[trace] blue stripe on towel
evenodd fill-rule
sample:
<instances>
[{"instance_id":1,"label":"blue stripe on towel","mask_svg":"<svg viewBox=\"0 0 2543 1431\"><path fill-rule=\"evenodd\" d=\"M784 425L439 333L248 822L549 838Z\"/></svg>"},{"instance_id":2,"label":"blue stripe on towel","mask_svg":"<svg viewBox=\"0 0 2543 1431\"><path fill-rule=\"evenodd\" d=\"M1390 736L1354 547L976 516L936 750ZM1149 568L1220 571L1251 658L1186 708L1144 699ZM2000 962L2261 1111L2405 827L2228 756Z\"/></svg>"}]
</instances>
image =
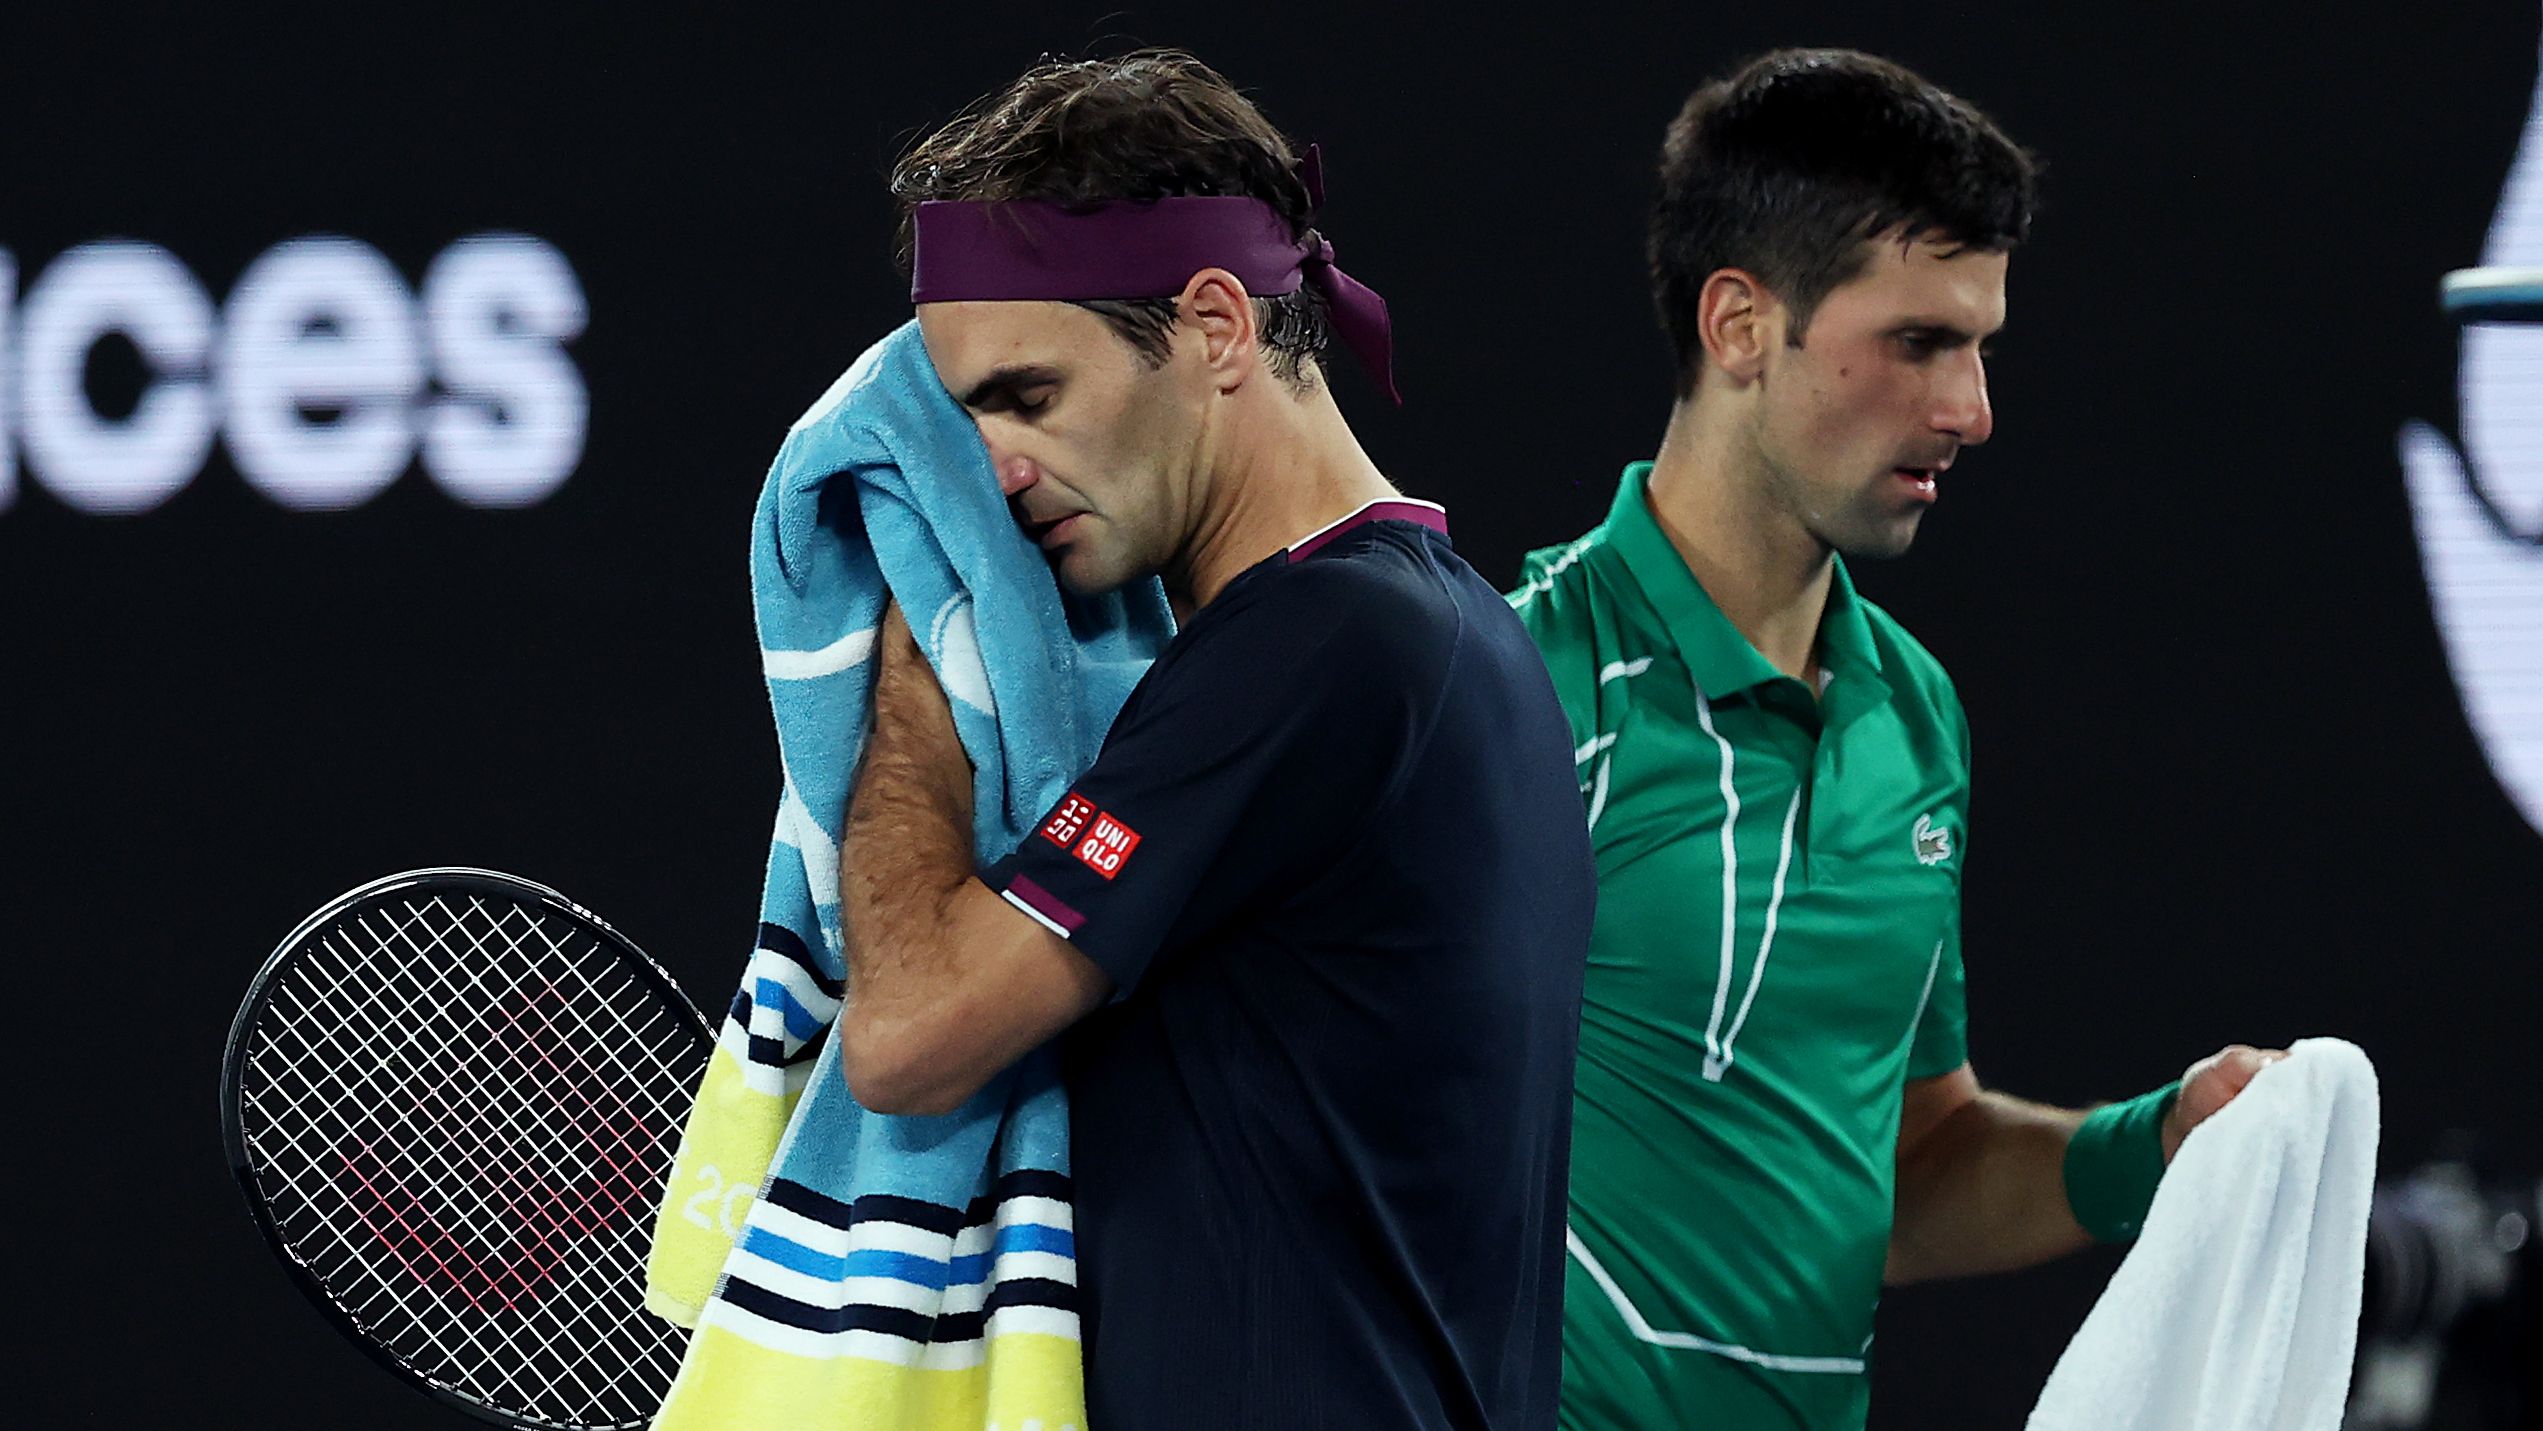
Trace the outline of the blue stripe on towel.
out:
<instances>
[{"instance_id":1,"label":"blue stripe on towel","mask_svg":"<svg viewBox=\"0 0 2543 1431\"><path fill-rule=\"evenodd\" d=\"M740 1249L770 1262L810 1277L834 1280L841 1276L845 1259L810 1248L760 1226L747 1227Z\"/></svg>"},{"instance_id":2,"label":"blue stripe on towel","mask_svg":"<svg viewBox=\"0 0 2543 1431\"><path fill-rule=\"evenodd\" d=\"M1041 1252L1074 1259L1073 1234L1068 1230L1037 1224L1013 1224L999 1230L991 1251L952 1258L950 1283L964 1285L987 1281L990 1267L997 1256L1022 1252Z\"/></svg>"},{"instance_id":3,"label":"blue stripe on towel","mask_svg":"<svg viewBox=\"0 0 2543 1431\"><path fill-rule=\"evenodd\" d=\"M950 1262L888 1249L858 1249L842 1256L823 1253L759 1226L748 1229L742 1245L748 1253L808 1277L834 1281L844 1277L883 1277L943 1291L949 1285L985 1284L997 1256L1030 1252L1074 1258L1074 1236L1069 1230L1037 1224L1014 1224L999 1230L991 1251L954 1257Z\"/></svg>"},{"instance_id":4,"label":"blue stripe on towel","mask_svg":"<svg viewBox=\"0 0 2543 1431\"><path fill-rule=\"evenodd\" d=\"M763 977L757 980L753 998L761 1008L774 1007L781 1011L785 1027L790 1037L800 1041L809 1040L826 1026L825 1022L805 1009L781 980Z\"/></svg>"},{"instance_id":5,"label":"blue stripe on towel","mask_svg":"<svg viewBox=\"0 0 2543 1431\"><path fill-rule=\"evenodd\" d=\"M824 1253L760 1227L751 1227L742 1244L744 1251L803 1275L830 1282L850 1277L875 1277L899 1280L941 1292L950 1282L946 1261L889 1249L858 1249L841 1256ZM955 1259L980 1263L983 1259Z\"/></svg>"},{"instance_id":6,"label":"blue stripe on towel","mask_svg":"<svg viewBox=\"0 0 2543 1431\"><path fill-rule=\"evenodd\" d=\"M844 1258L844 1276L891 1278L941 1291L950 1284L948 1263L914 1254L882 1249L860 1249Z\"/></svg>"}]
</instances>

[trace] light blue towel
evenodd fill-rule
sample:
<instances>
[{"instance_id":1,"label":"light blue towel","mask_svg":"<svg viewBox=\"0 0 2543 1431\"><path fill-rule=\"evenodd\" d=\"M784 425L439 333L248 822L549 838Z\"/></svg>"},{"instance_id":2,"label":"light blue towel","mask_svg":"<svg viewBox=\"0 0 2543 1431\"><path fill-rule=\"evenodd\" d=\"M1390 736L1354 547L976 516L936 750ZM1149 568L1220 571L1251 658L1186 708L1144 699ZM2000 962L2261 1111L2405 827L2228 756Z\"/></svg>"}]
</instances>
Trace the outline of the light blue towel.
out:
<instances>
[{"instance_id":1,"label":"light blue towel","mask_svg":"<svg viewBox=\"0 0 2543 1431\"><path fill-rule=\"evenodd\" d=\"M1121 703L1172 633L1172 616L1155 581L1092 601L1063 595L1043 555L1013 521L972 420L940 385L912 322L869 349L791 429L773 465L756 514L751 563L757 623L785 775L763 904L761 939L721 1033L666 1192L648 1281L651 1306L700 1330L657 1425L923 1427L1083 1423L1053 1379L1054 1338L1063 1338L1073 1388L1076 1328L1065 1105L1047 1052L992 1081L962 1110L939 1118L876 1116L853 1103L831 1037L844 975L837 894L843 816L870 719L874 639L888 596L897 599L945 689L963 743L975 764L976 854L983 867L1016 846L1092 762ZM1000 1378L1000 1345L1035 1346Z\"/></svg>"}]
</instances>

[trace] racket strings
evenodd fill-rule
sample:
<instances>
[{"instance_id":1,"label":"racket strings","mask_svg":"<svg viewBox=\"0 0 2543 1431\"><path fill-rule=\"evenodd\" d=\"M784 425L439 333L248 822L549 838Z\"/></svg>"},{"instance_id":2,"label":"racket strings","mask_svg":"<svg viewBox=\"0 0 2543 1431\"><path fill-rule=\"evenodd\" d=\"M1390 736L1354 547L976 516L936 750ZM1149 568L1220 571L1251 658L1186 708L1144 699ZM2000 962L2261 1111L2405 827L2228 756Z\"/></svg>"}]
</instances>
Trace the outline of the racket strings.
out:
<instances>
[{"instance_id":1,"label":"racket strings","mask_svg":"<svg viewBox=\"0 0 2543 1431\"><path fill-rule=\"evenodd\" d=\"M564 1220L583 1221L598 1196L613 1193L621 1206L642 1188L625 1180L597 1184L574 1175L599 1173L588 1160L560 1167L555 1157L541 1159L542 1149L561 1157L571 1145L535 1128L523 1130L516 1119L502 1125L516 1135L503 1155L545 1176L548 1202L539 1221L523 1231L539 1240L526 1256L533 1269L552 1275L552 1270L537 1266L542 1254L553 1254L551 1245ZM488 1008L500 1008L504 1025L494 1045L524 1051L505 1090L490 1102L514 1111L539 1107L543 1095L550 1110L587 1118L596 1101L580 1092L570 1072L559 1068L554 1055L542 1044L552 1033L554 999L533 998L529 1006L543 1027L525 1030L515 1008L490 1002L479 1007L479 1018L490 1026L497 1021L484 1015ZM599 1329L591 1325L588 1304L566 1320L544 1328L534 1324L527 1329L538 1345L528 1350L552 1353L560 1340L570 1349ZM475 951L485 953L485 939L463 922L456 931L469 938ZM524 1088L539 1081L542 1064L548 1077L544 1088ZM517 1261L509 1271L515 1279L527 1281ZM568 1249L594 1245L569 1238L564 1245ZM579 1383L580 1372L571 1361L563 1364ZM583 1070L603 1074L602 1087L612 1086L606 1070ZM413 927L398 930L402 938L413 939ZM525 1350L518 1342L505 1349L517 1355ZM643 1250L641 1244L632 1250L640 1260ZM550 953L563 953L549 940ZM528 1366L544 1365L531 1357ZM465 1119L455 1126L472 1126Z\"/></svg>"},{"instance_id":2,"label":"racket strings","mask_svg":"<svg viewBox=\"0 0 2543 1431\"><path fill-rule=\"evenodd\" d=\"M398 1324L397 1312L406 1314L407 1330L422 1329L428 1342L434 1341L430 1302L410 1295L418 1278L429 1286L438 1270L447 1288L454 1283L481 1314L486 1307L469 1284L471 1272L484 1280L483 1262L441 1234L439 1227L418 1227L421 1217L410 1217L387 1196L365 1168L348 1154L345 1143L357 1142L366 1149L380 1134L411 1139L428 1130L416 1127L417 1115L434 1113L433 1099L417 1099L409 1109L390 1109L402 1116L386 1127L379 1126L382 1110L374 1105L367 1126L361 1114L346 1114L342 1107L318 1110L314 1118L337 1117L345 1131L326 1148L344 1161L345 1189L353 1195L353 1215L380 1240L367 1246L357 1237L348 1244L374 1254L360 1259L379 1281L376 1291L362 1310L384 1320L383 1331ZM329 1056L359 1055L343 1047L348 1039L372 1038L381 1048L395 1050L397 1042L377 1020L363 1016L358 1002L339 1005L355 1012L328 1047L317 1050L329 1069L341 1066ZM457 1389L498 1404L536 1391L518 1376L497 1380L461 1375ZM409 1141L403 1145L410 1151L423 1150L413 1171L454 1180L465 1177L466 1167L447 1149L436 1154L435 1143ZM489 1373L523 1366L517 1346L502 1349L509 1354L501 1357L466 1356L473 1348L449 1346L445 1337L439 1349L459 1359L461 1367L484 1367ZM402 1059L393 1053L382 1057L383 1074L413 1079L420 1073L410 1048ZM332 948L338 957L333 986L323 976L317 981L322 992L336 994L347 971L341 946ZM378 1085L391 1080L376 1076L367 1081L375 1086L353 1095L354 1105L378 1095ZM486 1106L517 1111L523 1106L515 1094ZM378 1254L385 1250L410 1275L401 1280ZM451 1125L460 1130L482 1129L485 1123L462 1120ZM455 1138L450 1148L464 1155L467 1143ZM528 1173L554 1175L554 1170L531 1165ZM463 1086L456 1102L475 1102ZM517 1175L509 1181L515 1197L523 1179ZM331 1165L322 1157L312 1165L322 1172ZM486 1166L501 1168L518 1165L505 1159ZM382 1168L379 1176L394 1179L397 1170ZM507 1292L497 1277L493 1292ZM506 1121L518 1133L518 1118ZM525 1276L523 1290L534 1290ZM555 1338L541 1339L542 1347Z\"/></svg>"},{"instance_id":3,"label":"racket strings","mask_svg":"<svg viewBox=\"0 0 2543 1431\"><path fill-rule=\"evenodd\" d=\"M533 1255L544 1252L565 1218L582 1219L591 1211L595 1197L603 1191L615 1191L617 1204L623 1207L631 1195L643 1194L642 1179L598 1187L588 1182L563 1184L567 1201L551 1204L540 1223L531 1229L541 1240ZM551 1160L541 1161L541 1153L561 1153L567 1145L556 1140L553 1130L521 1127L516 1118L500 1126L516 1135L506 1154L516 1166L546 1174L551 1198L558 1177L591 1170L588 1164L573 1168L559 1167ZM536 1079L536 1064L543 1062L556 1074L555 1060L539 1044L552 1029L533 1030L525 1041L512 1037L521 1032L518 1018L506 1017L505 1045L527 1049L531 1057L518 1064L523 1081ZM579 1094L569 1074L552 1079L546 1091L571 1113L575 1103L589 1109L595 1101ZM538 1349L546 1351L562 1340L568 1348L575 1346L568 1333L588 1339L592 1328L566 1321L546 1330ZM514 1113L539 1106L515 1081L492 1103ZM676 1115L667 1108L659 1109L668 1125L676 1126ZM640 1241L632 1250L639 1268L645 1248ZM564 1245L568 1251L589 1245L569 1239ZM549 1009L552 1005L544 1001L532 1004L533 1009ZM590 1308L575 1320L589 1322ZM660 1173L650 1174L650 1182L659 1183ZM480 953L484 944L470 935ZM617 1080L604 1079L602 1087L612 1086ZM550 940L550 952L562 953Z\"/></svg>"},{"instance_id":4,"label":"racket strings","mask_svg":"<svg viewBox=\"0 0 2543 1431\"><path fill-rule=\"evenodd\" d=\"M402 1125L384 1130L391 1135L419 1136L419 1114L440 1120L440 1126L428 1131L449 1134L450 1142L439 1150L425 1144L427 1170L457 1179L465 1166L495 1175L489 1187L517 1203L517 1194L532 1189L530 1178L543 1173L552 1177L561 1170L551 1160L566 1147L549 1131L523 1125L522 1118L539 1106L517 1079L506 1076L500 1062L479 1060L492 1066L458 1070L490 1075L503 1086L466 1088L455 1100L422 1081L425 1070L409 1062L401 1071L409 1077L409 1091L422 1090L403 1111ZM363 1018L360 1030L377 1041L377 1048L391 1048L391 1038L375 1023ZM342 1141L354 1141L380 1129L359 1123L348 1124ZM338 998L341 1007L360 1008L344 1000L343 980L338 980L326 991ZM359 1162L341 1146L333 1150L359 1170ZM493 1147L489 1133L509 1134L503 1147ZM500 1112L501 1118L470 1116L472 1112ZM477 1045L480 1052L496 1047L482 1038ZM460 1156L472 1151L481 1156L469 1161ZM411 1004L396 1012L413 1013ZM383 1110L375 1106L371 1116L378 1117Z\"/></svg>"},{"instance_id":5,"label":"racket strings","mask_svg":"<svg viewBox=\"0 0 2543 1431\"><path fill-rule=\"evenodd\" d=\"M705 1050L695 1033L589 931L548 910L477 896L432 894L371 906L319 934L275 991L246 1053L240 1116L256 1172L284 1244L382 1348L438 1385L520 1419L565 1426L643 1425L676 1372L685 1333L640 1311L652 1196L661 1188Z\"/></svg>"},{"instance_id":6,"label":"racket strings","mask_svg":"<svg viewBox=\"0 0 2543 1431\"><path fill-rule=\"evenodd\" d=\"M529 1178L555 1170L538 1166L546 1151L518 1119L531 1106L516 1085L490 1089L484 1082L447 1092L433 1081L430 1059L419 1062L396 1049L392 1035L347 998L346 977L340 977L324 990L338 1008L352 1010L345 1033L370 1040L383 1061L379 1073L407 1080L377 1090L362 1121L346 1121L343 1132L326 1147L376 1200L387 1202L387 1195L364 1175L367 1166L389 1174L373 1146L382 1139L400 1140L424 1136L432 1119L450 1139L442 1145L420 1144L425 1172L456 1181L469 1166L494 1174L494 1188L516 1202L518 1193L531 1190ZM361 1050L335 1038L327 1052L357 1060ZM499 1069L462 1066L454 1073L502 1076ZM356 1103L355 1091L347 1089L347 1102L318 1112L340 1112ZM504 1119L466 1116L471 1109L502 1111ZM455 1280L466 1280L436 1253L433 1260ZM492 1135L509 1135L503 1148L492 1147ZM331 1075L344 1064L327 1063Z\"/></svg>"},{"instance_id":7,"label":"racket strings","mask_svg":"<svg viewBox=\"0 0 2543 1431\"><path fill-rule=\"evenodd\" d=\"M502 1285L507 1279L499 1275L488 1280L481 1260L465 1256L465 1248L435 1246L436 1241L448 1242L415 1225L419 1219L406 1217L394 1205L379 1209L356 1206L367 1227L382 1236L384 1244L397 1253L409 1272L442 1270L446 1280L459 1283L463 1293L479 1290L468 1285L472 1272L478 1279L492 1283L483 1290L495 1295L537 1290L534 1284L551 1278L525 1275L518 1260L510 1268L511 1280L524 1284L516 1289ZM562 1170L551 1165L544 1165L534 1154L528 1158L500 1157L483 1165L496 1168L526 1166L530 1175L554 1179ZM507 1087L490 1106L514 1109L539 1106L523 1099L520 1075L501 1078ZM531 1329L538 1350L552 1350L555 1343L568 1332L587 1342L592 1331L585 1316L586 1325L553 1327L546 1336L537 1336L535 1328ZM490 1399L500 1399L508 1392L515 1394L536 1390L531 1387L484 1384L460 1389L474 1393L483 1393ZM516 1117L504 1124L514 1135L509 1141L518 1149L533 1150L540 1146L539 1139L523 1136L519 1121ZM462 1072L503 1074L503 1061L480 1057L472 1066L463 1063ZM452 1157L445 1156L437 1160L429 1156L418 1160L427 1174L450 1171L454 1166ZM524 1348L517 1343L504 1349L508 1356L487 1364L497 1367L519 1365ZM546 1226L532 1225L526 1235L553 1241L555 1217L549 1217ZM419 1099L404 1121L414 1124L417 1114L430 1114L435 1111L432 1099ZM492 1021L484 1017L481 1005L474 1032L480 1037L479 1050L484 1050L483 1037ZM484 1129L488 1124L478 1120L461 1119L448 1126L464 1130ZM468 935L474 948L483 951L486 940L463 924L461 932ZM412 1312L417 1310L412 1298L400 1296L393 1300L398 1309ZM569 1369L569 1375L587 1390L591 1389L589 1380L577 1369ZM516 1177L509 1180L509 1190L517 1204L518 1190L524 1179ZM544 1273L547 1269L538 1267L537 1249L533 1248L528 1259L534 1270ZM398 932L410 942L418 937L415 928L408 927ZM459 1102L477 1102L466 1095L471 1091L463 1085L458 1090ZM421 1267L415 1255L418 1251L435 1264L432 1268ZM365 1179L361 1191L376 1195L379 1188ZM454 1140L454 1147L463 1155L466 1150L466 1143ZM485 1298L475 1298L476 1309L483 1313ZM383 1032L374 1023L368 1031L377 1038ZM575 1100L568 1096L560 1099L570 1110ZM445 948L452 943L446 936L435 941ZM381 932L378 928L367 931L376 941ZM477 978L480 996L484 996L483 978ZM435 1145L428 1142L417 1145L430 1151ZM536 1357L529 1358L529 1369L536 1369ZM468 965L459 965L472 975L476 972ZM342 959L342 948L338 945L339 963ZM411 1078L414 1070L410 1067L406 1071ZM392 1215L384 1220L379 1212ZM392 1128L390 1132L411 1131Z\"/></svg>"}]
</instances>

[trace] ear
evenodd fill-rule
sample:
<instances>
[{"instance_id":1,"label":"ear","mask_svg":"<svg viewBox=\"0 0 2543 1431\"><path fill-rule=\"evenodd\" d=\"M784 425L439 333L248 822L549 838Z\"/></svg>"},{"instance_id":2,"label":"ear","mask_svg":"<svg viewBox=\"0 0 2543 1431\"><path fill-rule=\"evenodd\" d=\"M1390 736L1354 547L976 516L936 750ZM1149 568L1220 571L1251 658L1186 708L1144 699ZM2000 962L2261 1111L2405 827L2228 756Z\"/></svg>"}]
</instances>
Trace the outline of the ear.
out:
<instances>
[{"instance_id":1,"label":"ear","mask_svg":"<svg viewBox=\"0 0 2543 1431\"><path fill-rule=\"evenodd\" d=\"M1753 274L1738 268L1724 268L1711 273L1700 290L1697 304L1698 334L1709 362L1738 384L1746 385L1761 375L1769 348L1779 341L1780 303Z\"/></svg>"},{"instance_id":2,"label":"ear","mask_svg":"<svg viewBox=\"0 0 2543 1431\"><path fill-rule=\"evenodd\" d=\"M1199 337L1203 364L1218 391L1234 392L1253 374L1259 360L1257 318L1251 297L1240 280L1224 269L1210 268L1195 273L1178 299L1183 316Z\"/></svg>"}]
</instances>

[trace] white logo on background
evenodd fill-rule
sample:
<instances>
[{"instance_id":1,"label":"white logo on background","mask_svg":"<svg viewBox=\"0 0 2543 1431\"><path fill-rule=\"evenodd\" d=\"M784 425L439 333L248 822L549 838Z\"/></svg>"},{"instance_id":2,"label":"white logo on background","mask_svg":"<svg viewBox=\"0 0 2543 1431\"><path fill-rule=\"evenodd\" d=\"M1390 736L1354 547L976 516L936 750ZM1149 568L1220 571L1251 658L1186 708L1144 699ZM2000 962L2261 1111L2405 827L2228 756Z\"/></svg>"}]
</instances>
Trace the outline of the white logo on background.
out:
<instances>
[{"instance_id":1,"label":"white logo on background","mask_svg":"<svg viewBox=\"0 0 2543 1431\"><path fill-rule=\"evenodd\" d=\"M1952 848L1949 828L1935 826L1931 814L1918 816L1912 831L1913 848L1920 863L1928 866L1941 863L1951 858Z\"/></svg>"},{"instance_id":2,"label":"white logo on background","mask_svg":"<svg viewBox=\"0 0 2543 1431\"><path fill-rule=\"evenodd\" d=\"M419 455L432 480L467 505L511 508L541 501L570 475L583 455L589 396L564 344L582 333L588 313L579 280L558 250L533 236L484 233L450 245L431 262L418 293L374 247L345 237L309 237L279 243L246 268L221 309L177 256L154 244L119 240L82 245L55 258L18 296L15 258L0 249L0 512L15 504L21 448L29 477L71 508L94 513L139 513L162 504L198 476L219 436L243 479L285 508L331 510L360 506L396 480ZM127 339L149 373L136 405L120 416L98 412L85 377L95 351L112 334Z\"/></svg>"},{"instance_id":3,"label":"white logo on background","mask_svg":"<svg viewBox=\"0 0 2543 1431\"><path fill-rule=\"evenodd\" d=\"M2427 423L2410 423L2400 435L2400 451L2432 603L2464 709L2498 782L2532 826L2543 832L2543 323L2468 325L2462 334L2459 384L2462 451ZM2543 267L2543 86L2515 157L2483 253L2484 267Z\"/></svg>"}]
</instances>

